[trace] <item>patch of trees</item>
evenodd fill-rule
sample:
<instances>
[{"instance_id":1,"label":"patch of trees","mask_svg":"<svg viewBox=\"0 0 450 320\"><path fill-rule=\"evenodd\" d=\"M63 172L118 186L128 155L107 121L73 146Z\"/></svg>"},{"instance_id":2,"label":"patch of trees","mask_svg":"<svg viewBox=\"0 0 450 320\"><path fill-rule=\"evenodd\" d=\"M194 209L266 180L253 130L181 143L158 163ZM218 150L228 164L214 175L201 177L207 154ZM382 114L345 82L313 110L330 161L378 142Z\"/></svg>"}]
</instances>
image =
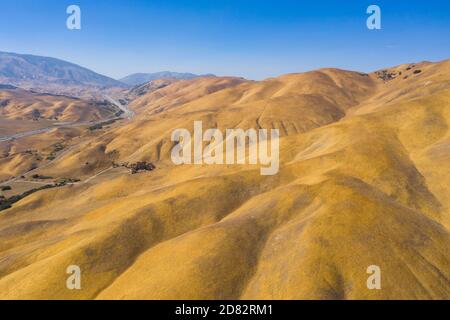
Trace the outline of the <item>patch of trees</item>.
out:
<instances>
[{"instance_id":1,"label":"patch of trees","mask_svg":"<svg viewBox=\"0 0 450 320\"><path fill-rule=\"evenodd\" d=\"M56 153L61 151L66 147L61 143L56 143L54 146L53 151L47 156L46 160L50 160L51 161L55 159L56 157Z\"/></svg>"},{"instance_id":2,"label":"patch of trees","mask_svg":"<svg viewBox=\"0 0 450 320\"><path fill-rule=\"evenodd\" d=\"M131 165L130 168L131 174L135 174L144 171L153 171L156 167L151 163L144 161L140 162L138 162Z\"/></svg>"},{"instance_id":3,"label":"patch of trees","mask_svg":"<svg viewBox=\"0 0 450 320\"><path fill-rule=\"evenodd\" d=\"M70 178L61 178L57 180L55 185L58 186L65 186L66 184L70 184L78 182L80 182L80 179Z\"/></svg>"},{"instance_id":4,"label":"patch of trees","mask_svg":"<svg viewBox=\"0 0 450 320\"><path fill-rule=\"evenodd\" d=\"M44 180L53 179L53 177L49 176L41 175L37 174L33 174L32 177L33 179L37 179Z\"/></svg>"},{"instance_id":5,"label":"patch of trees","mask_svg":"<svg viewBox=\"0 0 450 320\"><path fill-rule=\"evenodd\" d=\"M118 120L116 119L112 119L110 120L96 124L88 128L91 131L99 130L103 128L104 126L112 124L116 122Z\"/></svg>"},{"instance_id":6,"label":"patch of trees","mask_svg":"<svg viewBox=\"0 0 450 320\"><path fill-rule=\"evenodd\" d=\"M402 72L390 72L387 70L380 70L382 71L377 71L376 74L377 75L379 79L381 79L386 82L392 80L396 78L402 74Z\"/></svg>"},{"instance_id":7,"label":"patch of trees","mask_svg":"<svg viewBox=\"0 0 450 320\"><path fill-rule=\"evenodd\" d=\"M142 161L130 164L127 162L121 164L113 163L113 168L120 167L124 167L128 169L129 169L131 174L135 174L141 172L148 171L152 171L156 169L156 167L153 163L145 161Z\"/></svg>"},{"instance_id":8,"label":"patch of trees","mask_svg":"<svg viewBox=\"0 0 450 320\"><path fill-rule=\"evenodd\" d=\"M5 196L0 196L0 211L5 210L11 208L13 204L34 193L42 190L60 187L64 186L71 183L75 183L80 181L79 179L69 178L62 178L57 180L55 184L48 184L41 187L36 188L26 191L19 195L15 195L8 198L4 197ZM3 186L1 191L11 190L11 186ZM3 189L8 188L10 189Z\"/></svg>"},{"instance_id":9,"label":"patch of trees","mask_svg":"<svg viewBox=\"0 0 450 320\"><path fill-rule=\"evenodd\" d=\"M37 119L41 118L41 114L39 110L37 109L33 109L31 113L31 118L32 116L33 120L39 120Z\"/></svg>"},{"instance_id":10,"label":"patch of trees","mask_svg":"<svg viewBox=\"0 0 450 320\"><path fill-rule=\"evenodd\" d=\"M56 186L54 185L46 185L41 187L29 190L19 195L15 195L11 197L7 198L3 197L0 197L0 211L5 210L11 208L13 204L19 201L29 195L41 190L53 188Z\"/></svg>"}]
</instances>

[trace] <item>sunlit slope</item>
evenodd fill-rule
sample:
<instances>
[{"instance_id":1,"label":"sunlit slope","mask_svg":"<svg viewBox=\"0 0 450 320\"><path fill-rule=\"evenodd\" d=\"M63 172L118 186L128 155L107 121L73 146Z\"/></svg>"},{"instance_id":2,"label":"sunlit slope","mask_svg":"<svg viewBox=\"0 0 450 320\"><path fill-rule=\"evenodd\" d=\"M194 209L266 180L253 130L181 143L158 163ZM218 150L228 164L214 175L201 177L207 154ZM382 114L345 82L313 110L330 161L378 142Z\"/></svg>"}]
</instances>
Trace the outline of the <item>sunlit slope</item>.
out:
<instances>
[{"instance_id":1,"label":"sunlit slope","mask_svg":"<svg viewBox=\"0 0 450 320\"><path fill-rule=\"evenodd\" d=\"M403 85L385 82L374 76L329 69L300 75L289 75L260 82L246 82L205 95L184 104L172 105L160 113L152 114L155 106L142 107L135 122L93 138L45 170L79 170L76 159L88 159L90 154L107 168L107 158L113 156L116 161L145 159L156 162L157 170L148 173L97 178L85 183L32 194L0 214L0 298L197 299L450 299L449 219L450 95L445 61L442 70L419 73ZM168 159L170 148L170 132L175 128L192 128L192 120L204 120L204 127L280 127L290 121L293 129L283 130L280 145L280 172L273 176L260 176L259 166L244 165L214 166L173 166ZM82 268L82 290L69 291L66 287L66 267L73 264ZM379 265L382 273L382 290L368 290L366 268L371 265ZM393 94L403 90L409 94L382 105L373 97ZM423 81L435 81L435 88L428 93L419 85ZM306 125L312 118L316 124Z\"/></svg>"},{"instance_id":2,"label":"sunlit slope","mask_svg":"<svg viewBox=\"0 0 450 320\"><path fill-rule=\"evenodd\" d=\"M204 77L191 80L161 80L172 85L164 86L158 90L151 90L146 94L134 100L130 107L138 111L142 111L146 113L160 113L171 108L185 103L226 88L235 86L246 81L244 79L232 77ZM133 90L130 91L132 94Z\"/></svg>"},{"instance_id":3,"label":"sunlit slope","mask_svg":"<svg viewBox=\"0 0 450 320\"><path fill-rule=\"evenodd\" d=\"M449 212L442 204L449 200L444 196L439 201L428 188L428 181L415 167L401 141L391 126L394 118L377 116L349 120L313 131L309 134L282 142L286 148L282 154L290 154L294 157L286 161L280 176L289 175L289 181L253 198L218 223L197 230L150 248L110 287L101 294L99 298L183 298L198 299L209 298L290 299L294 298L319 299L403 298L408 299L449 298L449 236L448 232ZM366 287L366 268L371 264L379 265L383 271L383 290L370 291ZM415 112L422 113L430 105L417 106ZM448 174L448 165L434 169ZM434 138L429 136L422 140L433 145ZM429 113L445 111L442 105ZM450 187L444 181L445 188L448 196ZM412 112L398 107L398 112ZM445 115L447 125L450 118Z\"/></svg>"}]
</instances>

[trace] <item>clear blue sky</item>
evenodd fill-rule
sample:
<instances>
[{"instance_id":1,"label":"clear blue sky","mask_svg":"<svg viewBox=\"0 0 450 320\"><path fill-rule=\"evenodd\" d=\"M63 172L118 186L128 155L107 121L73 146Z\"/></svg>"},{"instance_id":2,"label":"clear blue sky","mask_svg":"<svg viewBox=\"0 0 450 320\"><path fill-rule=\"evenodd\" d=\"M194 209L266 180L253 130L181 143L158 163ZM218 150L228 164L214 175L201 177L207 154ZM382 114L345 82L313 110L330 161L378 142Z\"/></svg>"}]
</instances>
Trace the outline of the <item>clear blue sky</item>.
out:
<instances>
[{"instance_id":1,"label":"clear blue sky","mask_svg":"<svg viewBox=\"0 0 450 320\"><path fill-rule=\"evenodd\" d=\"M56 57L76 63L112 77L117 78L136 72L173 71L243 76L252 79L259 79L291 72L300 72L322 67L336 67L355 70L368 71L401 63L425 60L435 61L450 58L450 0L444 0L371 0L296 1L278 0L172 0L2 0L0 8L0 51L35 54ZM71 4L80 5L82 12L82 30L72 32L66 28L66 7ZM382 12L382 30L374 31L366 29L366 8L371 4L380 5Z\"/></svg>"}]
</instances>

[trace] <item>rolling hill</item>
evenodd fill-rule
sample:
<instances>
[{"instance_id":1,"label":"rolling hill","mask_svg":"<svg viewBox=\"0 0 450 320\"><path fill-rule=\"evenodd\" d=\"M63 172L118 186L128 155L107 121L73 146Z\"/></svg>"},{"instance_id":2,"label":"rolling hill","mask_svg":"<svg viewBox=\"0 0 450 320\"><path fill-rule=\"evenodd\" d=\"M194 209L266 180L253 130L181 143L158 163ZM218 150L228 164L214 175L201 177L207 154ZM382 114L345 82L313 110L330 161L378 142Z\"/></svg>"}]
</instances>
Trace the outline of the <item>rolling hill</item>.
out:
<instances>
[{"instance_id":1,"label":"rolling hill","mask_svg":"<svg viewBox=\"0 0 450 320\"><path fill-rule=\"evenodd\" d=\"M66 121L70 122L79 121L95 121L114 116L115 110L112 106L106 105L93 101L88 101L72 97L57 95L38 93L18 88L12 89L0 89L0 117L3 121L4 119L13 120L43 120Z\"/></svg>"},{"instance_id":2,"label":"rolling hill","mask_svg":"<svg viewBox=\"0 0 450 320\"><path fill-rule=\"evenodd\" d=\"M80 182L53 189L36 192L15 203L11 208L0 212L0 299L69 299L450 299L450 182L450 59L437 63L427 62L401 65L368 74L331 68L255 81L231 77L197 78L173 82L139 96L129 105L137 114L133 120L80 138L61 157L37 170L40 175L78 178ZM274 176L261 176L258 165L174 165L170 159L172 131L177 128L193 129L193 121L203 120L203 128L280 129L280 171ZM79 265L82 271L82 290L66 290L66 270L69 265ZM367 267L375 264L381 268L381 290L367 289ZM154 171L131 174L120 164L147 161L157 165Z\"/></svg>"}]
</instances>

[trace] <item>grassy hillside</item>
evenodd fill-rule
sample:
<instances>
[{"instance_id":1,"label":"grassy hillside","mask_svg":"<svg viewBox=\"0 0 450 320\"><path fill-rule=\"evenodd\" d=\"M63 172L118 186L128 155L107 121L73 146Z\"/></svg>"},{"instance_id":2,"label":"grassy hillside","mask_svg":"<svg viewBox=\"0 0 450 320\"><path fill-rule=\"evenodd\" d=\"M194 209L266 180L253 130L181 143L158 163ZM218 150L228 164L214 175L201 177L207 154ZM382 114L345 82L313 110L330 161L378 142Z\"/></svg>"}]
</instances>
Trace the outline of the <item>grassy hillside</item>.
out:
<instances>
[{"instance_id":1,"label":"grassy hillside","mask_svg":"<svg viewBox=\"0 0 450 320\"><path fill-rule=\"evenodd\" d=\"M331 69L326 69L300 74L291 74L258 82L234 78L202 78L178 81L137 98L130 106L139 113L131 122L82 137L81 141L59 159L37 172L48 175L82 177L81 183L35 193L14 204L12 208L0 212L0 298L71 299L420 299L449 299L450 187L450 62L398 66L370 74ZM204 128L280 128L280 171L276 176L262 176L256 165L194 165L174 166L170 160L170 133L177 128L192 129L194 120L202 120ZM142 161L154 162L157 170L133 175L120 168L112 168L112 163ZM82 290L69 291L66 287L66 267L75 264L82 269ZM366 268L371 265L381 266L382 290L368 290Z\"/></svg>"}]
</instances>

